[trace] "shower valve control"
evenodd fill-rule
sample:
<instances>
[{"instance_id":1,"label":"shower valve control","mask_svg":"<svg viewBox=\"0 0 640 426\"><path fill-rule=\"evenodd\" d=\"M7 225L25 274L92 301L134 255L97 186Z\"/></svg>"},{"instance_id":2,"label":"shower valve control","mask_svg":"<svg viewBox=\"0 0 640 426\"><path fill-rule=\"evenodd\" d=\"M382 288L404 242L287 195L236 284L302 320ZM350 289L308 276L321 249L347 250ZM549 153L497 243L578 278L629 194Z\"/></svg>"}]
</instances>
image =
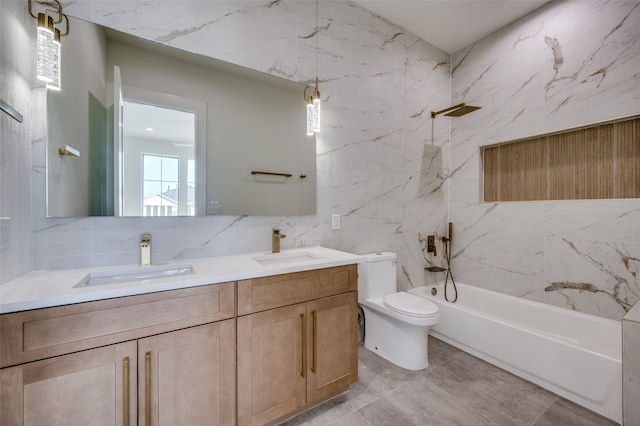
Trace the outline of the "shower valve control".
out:
<instances>
[{"instance_id":1,"label":"shower valve control","mask_svg":"<svg viewBox=\"0 0 640 426\"><path fill-rule=\"evenodd\" d=\"M427 252L430 253L432 252L435 255L433 256L437 256L437 251L435 243L435 236L433 235L428 235L427 238Z\"/></svg>"}]
</instances>

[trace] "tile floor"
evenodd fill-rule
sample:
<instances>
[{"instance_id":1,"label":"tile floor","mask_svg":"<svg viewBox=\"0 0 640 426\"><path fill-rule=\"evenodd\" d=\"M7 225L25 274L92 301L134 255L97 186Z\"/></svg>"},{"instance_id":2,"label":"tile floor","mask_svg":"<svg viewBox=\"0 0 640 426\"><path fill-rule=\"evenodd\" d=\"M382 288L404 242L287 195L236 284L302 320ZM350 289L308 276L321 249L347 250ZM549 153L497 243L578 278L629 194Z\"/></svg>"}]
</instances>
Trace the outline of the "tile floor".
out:
<instances>
[{"instance_id":1,"label":"tile floor","mask_svg":"<svg viewBox=\"0 0 640 426\"><path fill-rule=\"evenodd\" d=\"M309 425L354 426L454 425L472 426L489 425L582 426L615 425L616 423L562 398L553 393L520 378L434 338L429 337L429 353L430 365L426 370L410 371L402 369L360 346L359 351L359 379L348 392L338 396L281 424L285 426Z\"/></svg>"}]
</instances>

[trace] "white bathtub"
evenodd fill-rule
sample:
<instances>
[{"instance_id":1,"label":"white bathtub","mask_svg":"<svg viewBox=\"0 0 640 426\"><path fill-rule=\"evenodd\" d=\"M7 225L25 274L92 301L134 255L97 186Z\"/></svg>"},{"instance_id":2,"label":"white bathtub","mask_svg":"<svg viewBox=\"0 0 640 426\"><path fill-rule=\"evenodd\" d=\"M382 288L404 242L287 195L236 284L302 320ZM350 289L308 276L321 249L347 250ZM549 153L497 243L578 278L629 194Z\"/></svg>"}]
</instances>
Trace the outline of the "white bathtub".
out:
<instances>
[{"instance_id":1,"label":"white bathtub","mask_svg":"<svg viewBox=\"0 0 640 426\"><path fill-rule=\"evenodd\" d=\"M476 356L541 386L578 404L620 423L622 415L621 322L556 307L463 284L458 284L459 300L454 304L445 301L441 283L412 289L411 293L427 298L437 304L440 310L440 320L431 330L431 335ZM447 291L450 298L453 293L451 283ZM436 297L431 292L434 287L438 289Z\"/></svg>"}]
</instances>

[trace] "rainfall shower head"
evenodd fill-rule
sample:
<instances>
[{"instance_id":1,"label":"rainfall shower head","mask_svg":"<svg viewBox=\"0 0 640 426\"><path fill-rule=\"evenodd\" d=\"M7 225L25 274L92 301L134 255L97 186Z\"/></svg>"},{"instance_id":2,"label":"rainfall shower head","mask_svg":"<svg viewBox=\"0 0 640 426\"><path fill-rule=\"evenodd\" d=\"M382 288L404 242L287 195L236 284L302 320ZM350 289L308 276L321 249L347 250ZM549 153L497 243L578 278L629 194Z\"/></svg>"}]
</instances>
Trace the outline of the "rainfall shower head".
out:
<instances>
[{"instance_id":1,"label":"rainfall shower head","mask_svg":"<svg viewBox=\"0 0 640 426\"><path fill-rule=\"evenodd\" d=\"M446 113L445 116L459 117L467 114L481 108L481 107L466 105L464 102L459 104L436 112L431 111L431 117L432 119L441 114Z\"/></svg>"}]
</instances>

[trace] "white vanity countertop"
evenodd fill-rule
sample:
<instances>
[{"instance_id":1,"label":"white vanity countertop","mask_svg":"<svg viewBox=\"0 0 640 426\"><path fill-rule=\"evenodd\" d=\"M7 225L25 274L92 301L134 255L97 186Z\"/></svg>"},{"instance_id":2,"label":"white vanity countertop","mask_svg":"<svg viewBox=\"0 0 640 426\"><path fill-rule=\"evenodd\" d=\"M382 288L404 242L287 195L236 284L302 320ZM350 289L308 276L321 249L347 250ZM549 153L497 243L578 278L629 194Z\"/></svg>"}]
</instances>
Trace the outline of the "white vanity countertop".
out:
<instances>
[{"instance_id":1,"label":"white vanity countertop","mask_svg":"<svg viewBox=\"0 0 640 426\"><path fill-rule=\"evenodd\" d=\"M164 263L163 265L191 265L194 270L193 274L114 283L74 288L91 273L111 273L115 271L140 267L137 265L120 265L105 267L69 270L34 271L17 278L0 286L0 314L127 296L162 291L268 276L357 263L361 261L360 256L349 253L318 246L283 250L278 254L263 252L195 259L190 259ZM268 264L264 264L255 259L264 260Z\"/></svg>"}]
</instances>

